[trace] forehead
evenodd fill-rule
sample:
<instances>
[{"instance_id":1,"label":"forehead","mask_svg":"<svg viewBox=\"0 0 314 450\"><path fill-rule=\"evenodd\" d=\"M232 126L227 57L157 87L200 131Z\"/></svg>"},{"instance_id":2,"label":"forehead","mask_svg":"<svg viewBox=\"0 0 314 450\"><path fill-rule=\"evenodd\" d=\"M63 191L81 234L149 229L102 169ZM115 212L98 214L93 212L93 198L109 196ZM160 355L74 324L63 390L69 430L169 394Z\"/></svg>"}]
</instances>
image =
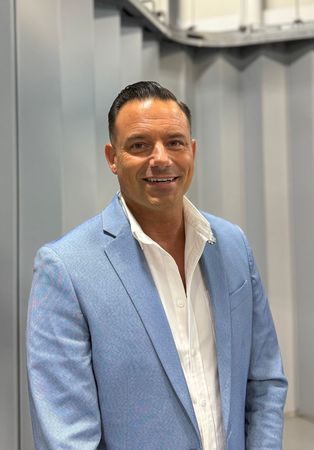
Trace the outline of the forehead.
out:
<instances>
[{"instance_id":1,"label":"forehead","mask_svg":"<svg viewBox=\"0 0 314 450\"><path fill-rule=\"evenodd\" d=\"M144 129L161 128L165 129L169 127L175 127L182 132L185 132L189 130L189 126L187 118L185 114L174 100L163 100L151 98L142 100L133 100L126 103L119 111L117 115L115 124L116 132L121 132L130 131L143 128Z\"/></svg>"}]
</instances>

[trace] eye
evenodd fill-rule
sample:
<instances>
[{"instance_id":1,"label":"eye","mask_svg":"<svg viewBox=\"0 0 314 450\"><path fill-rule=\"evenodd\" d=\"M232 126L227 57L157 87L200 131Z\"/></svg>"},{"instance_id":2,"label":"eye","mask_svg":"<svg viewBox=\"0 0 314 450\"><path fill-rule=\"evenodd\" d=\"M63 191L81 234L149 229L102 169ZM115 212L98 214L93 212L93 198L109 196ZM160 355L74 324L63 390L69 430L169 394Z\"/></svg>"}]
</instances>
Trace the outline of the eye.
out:
<instances>
[{"instance_id":1,"label":"eye","mask_svg":"<svg viewBox=\"0 0 314 450\"><path fill-rule=\"evenodd\" d=\"M146 151L149 149L149 145L147 143L143 142L135 142L131 144L129 148L132 153L136 153Z\"/></svg>"},{"instance_id":2,"label":"eye","mask_svg":"<svg viewBox=\"0 0 314 450\"><path fill-rule=\"evenodd\" d=\"M169 148L178 149L182 148L185 144L183 140L179 139L174 139L169 141L168 146Z\"/></svg>"}]
</instances>

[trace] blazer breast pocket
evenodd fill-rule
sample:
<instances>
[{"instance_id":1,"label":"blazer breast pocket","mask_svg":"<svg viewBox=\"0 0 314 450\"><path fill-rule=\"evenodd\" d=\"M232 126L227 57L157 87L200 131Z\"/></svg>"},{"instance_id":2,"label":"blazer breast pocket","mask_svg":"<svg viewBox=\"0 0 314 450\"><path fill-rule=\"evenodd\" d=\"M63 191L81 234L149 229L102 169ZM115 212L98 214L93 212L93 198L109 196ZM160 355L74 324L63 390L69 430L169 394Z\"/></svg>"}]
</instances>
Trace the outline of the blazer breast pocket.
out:
<instances>
[{"instance_id":1,"label":"blazer breast pocket","mask_svg":"<svg viewBox=\"0 0 314 450\"><path fill-rule=\"evenodd\" d=\"M235 310L243 302L248 299L249 291L249 287L248 282L249 281L245 280L231 293L229 293L230 305L231 311Z\"/></svg>"}]
</instances>

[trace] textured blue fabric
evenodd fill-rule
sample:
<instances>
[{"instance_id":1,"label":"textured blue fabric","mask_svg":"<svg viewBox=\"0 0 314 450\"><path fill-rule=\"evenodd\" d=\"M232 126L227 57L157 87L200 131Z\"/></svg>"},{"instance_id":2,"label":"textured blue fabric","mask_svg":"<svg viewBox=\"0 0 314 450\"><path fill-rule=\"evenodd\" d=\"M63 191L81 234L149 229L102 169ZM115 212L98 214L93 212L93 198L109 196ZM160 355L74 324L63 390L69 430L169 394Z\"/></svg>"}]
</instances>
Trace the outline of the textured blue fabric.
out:
<instances>
[{"instance_id":1,"label":"textured blue fabric","mask_svg":"<svg viewBox=\"0 0 314 450\"><path fill-rule=\"evenodd\" d=\"M32 289L30 297L27 333L27 354L30 400L35 446L37 450L184 450L201 449L200 437L191 401L171 332L150 272L137 241L133 238L126 218L116 197L103 213L89 220L60 239L41 248L36 256ZM221 219L205 214L210 222L217 240L215 245L206 245L201 261L202 271L211 296L216 333L218 366L223 416L228 450L281 450L283 409L288 384L284 376L275 332L267 300L247 241L239 228Z\"/></svg>"}]
</instances>

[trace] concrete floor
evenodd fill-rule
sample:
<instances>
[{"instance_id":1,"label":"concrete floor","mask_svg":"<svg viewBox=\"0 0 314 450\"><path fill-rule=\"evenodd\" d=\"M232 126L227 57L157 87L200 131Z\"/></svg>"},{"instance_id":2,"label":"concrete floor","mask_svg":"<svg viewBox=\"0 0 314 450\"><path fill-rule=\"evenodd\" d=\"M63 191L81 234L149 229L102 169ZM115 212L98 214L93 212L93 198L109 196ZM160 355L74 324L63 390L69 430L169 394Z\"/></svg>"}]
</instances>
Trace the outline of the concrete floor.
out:
<instances>
[{"instance_id":1,"label":"concrete floor","mask_svg":"<svg viewBox=\"0 0 314 450\"><path fill-rule=\"evenodd\" d=\"M303 418L297 417L291 418L286 418L285 423L284 439L284 443L283 450L314 450L314 423L307 420Z\"/></svg>"}]
</instances>

